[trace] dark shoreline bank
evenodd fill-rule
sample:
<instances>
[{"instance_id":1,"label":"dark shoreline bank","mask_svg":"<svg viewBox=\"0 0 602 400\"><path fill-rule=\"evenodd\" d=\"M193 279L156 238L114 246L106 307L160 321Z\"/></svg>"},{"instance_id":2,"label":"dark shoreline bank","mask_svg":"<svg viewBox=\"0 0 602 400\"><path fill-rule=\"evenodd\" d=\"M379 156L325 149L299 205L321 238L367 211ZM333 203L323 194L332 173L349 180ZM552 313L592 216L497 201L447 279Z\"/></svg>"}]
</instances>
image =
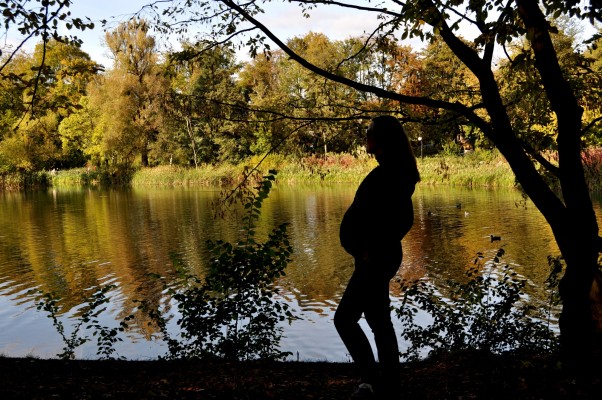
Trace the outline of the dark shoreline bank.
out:
<instances>
[{"instance_id":1,"label":"dark shoreline bank","mask_svg":"<svg viewBox=\"0 0 602 400\"><path fill-rule=\"evenodd\" d=\"M0 390L0 398L5 399L271 399L347 399L355 386L356 380L352 364L319 362L228 362L168 361L111 361L80 360L68 361L1 357L0 372L4 382ZM599 398L602 388L600 370L589 379L577 379L567 374L553 358L504 356L494 356L484 352L466 351L402 365L400 373L401 392L394 398L411 399L577 399Z\"/></svg>"}]
</instances>

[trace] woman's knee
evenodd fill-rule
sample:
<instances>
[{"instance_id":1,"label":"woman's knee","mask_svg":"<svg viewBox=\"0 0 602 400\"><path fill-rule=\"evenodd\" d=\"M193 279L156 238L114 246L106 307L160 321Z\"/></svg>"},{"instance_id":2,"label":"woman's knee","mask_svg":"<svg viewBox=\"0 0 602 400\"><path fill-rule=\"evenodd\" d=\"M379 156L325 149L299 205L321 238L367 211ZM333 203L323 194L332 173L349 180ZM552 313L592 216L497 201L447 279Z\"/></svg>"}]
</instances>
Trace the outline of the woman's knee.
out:
<instances>
[{"instance_id":1,"label":"woman's knee","mask_svg":"<svg viewBox=\"0 0 602 400\"><path fill-rule=\"evenodd\" d=\"M335 328L338 330L345 325L348 324L348 318L345 318L343 314L337 310L334 315L334 319L333 320Z\"/></svg>"},{"instance_id":2,"label":"woman's knee","mask_svg":"<svg viewBox=\"0 0 602 400\"><path fill-rule=\"evenodd\" d=\"M387 333L394 330L393 324L391 318L389 311L385 312L375 312L371 313L369 312L365 314L366 320L370 328L375 335L382 333Z\"/></svg>"},{"instance_id":3,"label":"woman's knee","mask_svg":"<svg viewBox=\"0 0 602 400\"><path fill-rule=\"evenodd\" d=\"M344 330L349 327L355 325L360 320L353 317L353 315L340 308L335 312L333 321L335 327L337 331Z\"/></svg>"}]
</instances>

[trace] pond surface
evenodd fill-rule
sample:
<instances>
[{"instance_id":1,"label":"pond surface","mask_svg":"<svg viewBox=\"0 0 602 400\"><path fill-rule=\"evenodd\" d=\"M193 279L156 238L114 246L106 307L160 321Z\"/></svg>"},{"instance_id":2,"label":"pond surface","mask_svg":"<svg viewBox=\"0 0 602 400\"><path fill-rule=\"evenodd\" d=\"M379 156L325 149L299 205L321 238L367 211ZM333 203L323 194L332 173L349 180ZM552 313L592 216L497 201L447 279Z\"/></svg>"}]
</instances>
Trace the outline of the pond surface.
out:
<instances>
[{"instance_id":1,"label":"pond surface","mask_svg":"<svg viewBox=\"0 0 602 400\"><path fill-rule=\"evenodd\" d=\"M118 287L110 293L111 305L102 317L106 325L114 326L135 308L135 299L158 304L163 296L161 283L148 275L174 276L174 263L181 263L192 271L202 274L207 262L207 239L235 241L240 233L240 221L235 218L215 219L213 203L219 196L220 189L196 188L107 190L54 188L47 191L0 193L0 354L18 357L24 356L53 357L62 350L63 344L46 313L36 310L37 290L58 295L65 311L60 317L69 332L76 320L74 316L93 287L110 282ZM403 242L404 261L398 277L411 279L426 276L436 282L463 278L479 252L490 260L499 248L505 249L504 260L519 274L527 278L533 291L541 287L548 275L547 256L559 254L548 225L530 201L525 201L518 191L419 186L414 196L415 224ZM356 187L347 185L323 187L276 187L261 209L260 236L282 222L288 222L294 256L280 285L283 296L302 319L286 325L282 348L303 360L343 361L349 359L332 323L333 313L353 269L353 260L339 247L338 232L340 220L352 200ZM141 315L137 317L136 326L116 348L119 354L129 359L153 359L167 351ZM77 358L96 358L96 346L92 342L79 349ZM395 303L400 297L399 284L391 284L391 295ZM596 212L600 217L600 199L596 199ZM500 236L501 240L492 242L490 235Z\"/></svg>"}]
</instances>

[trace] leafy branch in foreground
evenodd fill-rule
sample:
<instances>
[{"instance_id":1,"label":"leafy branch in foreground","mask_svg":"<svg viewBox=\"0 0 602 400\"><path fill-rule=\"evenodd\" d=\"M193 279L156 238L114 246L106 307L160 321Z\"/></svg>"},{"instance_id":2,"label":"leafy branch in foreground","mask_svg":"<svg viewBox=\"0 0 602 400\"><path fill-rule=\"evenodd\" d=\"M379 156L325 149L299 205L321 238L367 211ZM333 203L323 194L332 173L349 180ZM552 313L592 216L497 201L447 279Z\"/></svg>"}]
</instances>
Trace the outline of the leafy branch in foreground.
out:
<instances>
[{"instance_id":1,"label":"leafy branch in foreground","mask_svg":"<svg viewBox=\"0 0 602 400\"><path fill-rule=\"evenodd\" d=\"M491 260L482 265L482 255L478 256L473 266L467 273L468 282L464 283L448 281L449 293L443 295L431 281L421 280L409 285L406 289L402 304L396 311L403 327L401 336L410 342L408 349L402 352L401 356L409 361L419 359L426 351L428 355L436 353L470 349L485 350L498 354L509 351L534 352L551 352L557 350L558 338L546 322L550 310L539 309L528 304L523 293L527 281L514 272L508 264L500 263L505 250L500 249Z\"/></svg>"},{"instance_id":2,"label":"leafy branch in foreground","mask_svg":"<svg viewBox=\"0 0 602 400\"><path fill-rule=\"evenodd\" d=\"M61 309L59 305L60 298L54 296L48 293L43 294L42 298L37 304L37 309L42 310L48 313L48 318L52 319L53 325L63 340L64 346L62 352L56 355L61 359L69 360L75 358L75 350L92 339L83 332L83 330L93 330L91 334L97 338L97 354L102 359L112 359L115 353L114 344L123 340L118 334L126 329L129 321L132 317L127 317L119 323L118 327L111 328L101 324L98 318L100 314L107 310L105 304L110 301L106 294L115 288L115 285L106 285L95 290L86 301L86 304L81 315L79 315L76 322L73 326L70 334L67 333L64 325L59 316Z\"/></svg>"},{"instance_id":3,"label":"leafy branch in foreground","mask_svg":"<svg viewBox=\"0 0 602 400\"><path fill-rule=\"evenodd\" d=\"M242 199L245 212L243 219L243 232L241 240L233 244L221 240L208 242L211 259L205 279L189 273L182 273L178 282L168 288L167 292L176 303L179 314L177 324L181 330L177 339L168 332L166 317L158 309L149 313L157 323L168 346L167 358L195 358L204 359L217 358L231 360L270 359L282 359L290 354L278 349L283 330L277 324L294 318L287 304L274 299L278 291L273 282L284 274L292 252L285 223L273 229L264 243L256 241L256 227L263 201L268 197L276 172L271 170L253 191L246 191Z\"/></svg>"}]
</instances>

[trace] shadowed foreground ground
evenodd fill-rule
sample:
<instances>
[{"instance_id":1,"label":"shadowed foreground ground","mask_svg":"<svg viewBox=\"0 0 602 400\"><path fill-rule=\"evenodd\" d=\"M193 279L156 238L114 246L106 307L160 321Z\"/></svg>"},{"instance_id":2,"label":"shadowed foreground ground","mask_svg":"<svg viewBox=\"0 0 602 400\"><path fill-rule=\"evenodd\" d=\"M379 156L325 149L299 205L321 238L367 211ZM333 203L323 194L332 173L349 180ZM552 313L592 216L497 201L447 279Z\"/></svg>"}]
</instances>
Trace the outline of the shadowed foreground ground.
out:
<instances>
[{"instance_id":1,"label":"shadowed foreground ground","mask_svg":"<svg viewBox=\"0 0 602 400\"><path fill-rule=\"evenodd\" d=\"M71 361L0 358L0 374L3 383L0 387L0 399L261 399L347 399L356 382L351 363L264 362L226 363L143 361ZM531 358L527 360L510 357L498 357L476 352L464 352L419 362L404 364L400 375L402 390L397 399L597 399L602 398L602 388L600 370L588 379L574 379L558 368L558 364L552 359Z\"/></svg>"}]
</instances>

